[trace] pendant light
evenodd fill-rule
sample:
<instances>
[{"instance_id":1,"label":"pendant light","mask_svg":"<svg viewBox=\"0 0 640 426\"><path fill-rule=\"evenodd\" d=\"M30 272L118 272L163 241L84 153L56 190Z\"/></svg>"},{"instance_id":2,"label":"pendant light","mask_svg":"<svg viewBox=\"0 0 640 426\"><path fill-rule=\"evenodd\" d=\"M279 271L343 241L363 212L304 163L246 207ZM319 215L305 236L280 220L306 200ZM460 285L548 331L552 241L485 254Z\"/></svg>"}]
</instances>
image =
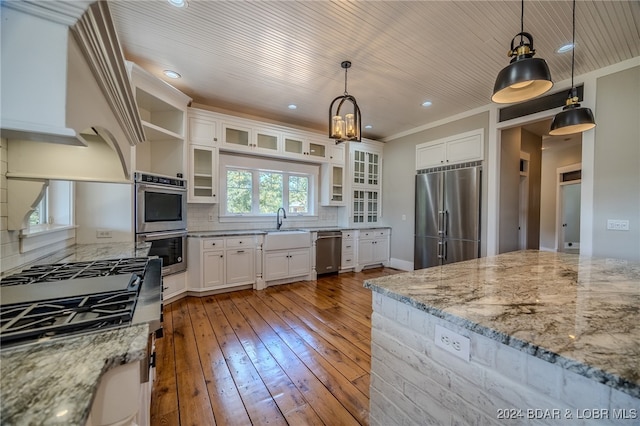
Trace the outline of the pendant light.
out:
<instances>
[{"instance_id":1,"label":"pendant light","mask_svg":"<svg viewBox=\"0 0 640 426\"><path fill-rule=\"evenodd\" d=\"M524 9L524 0L521 1L521 31L512 40L508 56L512 58L509 65L500 71L495 82L492 101L498 103L511 103L524 101L540 95L550 90L553 85L549 69L544 59L534 58L535 52L532 35L524 31L523 25ZM514 46L514 43L519 36L520 42L518 46Z\"/></svg>"},{"instance_id":2,"label":"pendant light","mask_svg":"<svg viewBox=\"0 0 640 426\"><path fill-rule=\"evenodd\" d=\"M566 101L566 105L561 112L556 115L552 121L549 134L553 136L561 135L565 135L582 132L593 128L596 126L594 117L592 112L589 108L581 107L578 102L579 98L577 94L577 90L574 86L575 41L575 0L573 0L573 26L572 45L573 43L571 66L571 87Z\"/></svg>"},{"instance_id":3,"label":"pendant light","mask_svg":"<svg viewBox=\"0 0 640 426\"><path fill-rule=\"evenodd\" d=\"M361 141L361 113L355 98L347 93L347 71L351 66L351 61L342 61L341 66L345 71L345 85L344 94L335 98L330 105L329 112L329 138L336 140L336 144L346 141ZM351 112L346 113L343 118L340 114L341 108L346 100L353 105ZM337 107L334 112L334 105L338 102Z\"/></svg>"}]
</instances>

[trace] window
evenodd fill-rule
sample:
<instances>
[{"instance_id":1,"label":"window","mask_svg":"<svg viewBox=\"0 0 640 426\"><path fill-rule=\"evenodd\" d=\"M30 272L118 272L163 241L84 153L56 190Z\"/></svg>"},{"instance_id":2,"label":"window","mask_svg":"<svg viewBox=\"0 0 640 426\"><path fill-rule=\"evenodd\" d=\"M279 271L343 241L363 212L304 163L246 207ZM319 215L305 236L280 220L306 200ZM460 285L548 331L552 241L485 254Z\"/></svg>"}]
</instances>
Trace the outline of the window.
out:
<instances>
[{"instance_id":1,"label":"window","mask_svg":"<svg viewBox=\"0 0 640 426\"><path fill-rule=\"evenodd\" d=\"M274 216L279 208L283 207L288 215L313 216L317 205L317 195L316 185L319 167L314 165L243 156L221 155L220 162L222 188L223 195L220 215L227 218L238 217Z\"/></svg>"},{"instance_id":2,"label":"window","mask_svg":"<svg viewBox=\"0 0 640 426\"><path fill-rule=\"evenodd\" d=\"M46 188L45 192L40 201L34 210L31 214L29 218L29 226L35 226L44 224L48 223L47 216L48 218L48 188Z\"/></svg>"}]
</instances>

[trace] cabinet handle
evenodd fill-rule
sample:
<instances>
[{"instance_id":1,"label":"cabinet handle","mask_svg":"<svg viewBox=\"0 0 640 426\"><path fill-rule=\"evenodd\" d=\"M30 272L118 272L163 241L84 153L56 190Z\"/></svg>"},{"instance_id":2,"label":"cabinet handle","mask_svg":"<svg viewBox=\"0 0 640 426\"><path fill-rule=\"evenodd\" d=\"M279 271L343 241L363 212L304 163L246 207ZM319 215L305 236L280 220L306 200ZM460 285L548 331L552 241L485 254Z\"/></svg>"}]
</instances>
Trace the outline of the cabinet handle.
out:
<instances>
[{"instance_id":1,"label":"cabinet handle","mask_svg":"<svg viewBox=\"0 0 640 426\"><path fill-rule=\"evenodd\" d=\"M213 140L215 142L219 141L217 140L219 139L214 137Z\"/></svg>"},{"instance_id":2,"label":"cabinet handle","mask_svg":"<svg viewBox=\"0 0 640 426\"><path fill-rule=\"evenodd\" d=\"M351 248L351 246L349 245L347 246L344 247L346 248Z\"/></svg>"},{"instance_id":3,"label":"cabinet handle","mask_svg":"<svg viewBox=\"0 0 640 426\"><path fill-rule=\"evenodd\" d=\"M243 253L246 251L242 250L238 250L237 253Z\"/></svg>"}]
</instances>

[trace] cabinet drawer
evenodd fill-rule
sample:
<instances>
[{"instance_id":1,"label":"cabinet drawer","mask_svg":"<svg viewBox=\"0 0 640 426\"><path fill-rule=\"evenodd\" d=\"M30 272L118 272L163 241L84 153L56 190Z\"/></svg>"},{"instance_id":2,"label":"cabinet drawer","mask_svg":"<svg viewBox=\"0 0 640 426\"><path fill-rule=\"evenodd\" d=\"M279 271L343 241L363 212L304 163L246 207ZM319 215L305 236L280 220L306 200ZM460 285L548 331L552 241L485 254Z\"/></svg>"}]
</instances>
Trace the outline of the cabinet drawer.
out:
<instances>
[{"instance_id":1,"label":"cabinet drawer","mask_svg":"<svg viewBox=\"0 0 640 426\"><path fill-rule=\"evenodd\" d=\"M387 228L382 230L369 230L361 231L359 237L361 239L374 238L378 238L388 236L388 232Z\"/></svg>"},{"instance_id":2,"label":"cabinet drawer","mask_svg":"<svg viewBox=\"0 0 640 426\"><path fill-rule=\"evenodd\" d=\"M204 251L208 250L217 249L216 250L225 248L224 247L224 239L203 239L201 243L202 245L202 250Z\"/></svg>"},{"instance_id":3,"label":"cabinet drawer","mask_svg":"<svg viewBox=\"0 0 640 426\"><path fill-rule=\"evenodd\" d=\"M354 232L352 231L343 231L342 233L342 237L343 241L349 239L353 239L354 235Z\"/></svg>"},{"instance_id":4,"label":"cabinet drawer","mask_svg":"<svg viewBox=\"0 0 640 426\"><path fill-rule=\"evenodd\" d=\"M254 240L255 242L253 235L248 237L242 237L226 238L226 248L252 248L254 245Z\"/></svg>"},{"instance_id":5,"label":"cabinet drawer","mask_svg":"<svg viewBox=\"0 0 640 426\"><path fill-rule=\"evenodd\" d=\"M353 239L349 239L351 240L342 240L342 253L344 254L349 253L353 253L354 246L354 242Z\"/></svg>"},{"instance_id":6,"label":"cabinet drawer","mask_svg":"<svg viewBox=\"0 0 640 426\"><path fill-rule=\"evenodd\" d=\"M354 258L353 254L349 254L349 255L346 254L342 256L341 263L341 268L349 268L354 266Z\"/></svg>"}]
</instances>

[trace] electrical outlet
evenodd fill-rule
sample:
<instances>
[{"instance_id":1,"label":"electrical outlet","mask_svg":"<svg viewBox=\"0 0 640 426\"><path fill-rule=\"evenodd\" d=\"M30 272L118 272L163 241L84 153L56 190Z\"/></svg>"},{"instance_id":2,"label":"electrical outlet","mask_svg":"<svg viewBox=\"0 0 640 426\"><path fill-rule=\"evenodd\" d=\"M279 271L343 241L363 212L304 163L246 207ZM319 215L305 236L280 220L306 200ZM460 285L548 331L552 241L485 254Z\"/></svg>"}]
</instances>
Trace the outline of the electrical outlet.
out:
<instances>
[{"instance_id":1,"label":"electrical outlet","mask_svg":"<svg viewBox=\"0 0 640 426\"><path fill-rule=\"evenodd\" d=\"M109 230L97 230L96 233L96 238L112 238L112 232Z\"/></svg>"},{"instance_id":2,"label":"electrical outlet","mask_svg":"<svg viewBox=\"0 0 640 426\"><path fill-rule=\"evenodd\" d=\"M629 231L629 221L627 220L618 220L608 219L607 222L607 230L625 231Z\"/></svg>"},{"instance_id":3,"label":"electrical outlet","mask_svg":"<svg viewBox=\"0 0 640 426\"><path fill-rule=\"evenodd\" d=\"M213 222L214 220L214 216L213 214L209 214L208 216L208 220L209 222Z\"/></svg>"},{"instance_id":4,"label":"electrical outlet","mask_svg":"<svg viewBox=\"0 0 640 426\"><path fill-rule=\"evenodd\" d=\"M466 337L445 328L439 325L435 325L435 345L443 349L468 362L470 357L470 339Z\"/></svg>"}]
</instances>

